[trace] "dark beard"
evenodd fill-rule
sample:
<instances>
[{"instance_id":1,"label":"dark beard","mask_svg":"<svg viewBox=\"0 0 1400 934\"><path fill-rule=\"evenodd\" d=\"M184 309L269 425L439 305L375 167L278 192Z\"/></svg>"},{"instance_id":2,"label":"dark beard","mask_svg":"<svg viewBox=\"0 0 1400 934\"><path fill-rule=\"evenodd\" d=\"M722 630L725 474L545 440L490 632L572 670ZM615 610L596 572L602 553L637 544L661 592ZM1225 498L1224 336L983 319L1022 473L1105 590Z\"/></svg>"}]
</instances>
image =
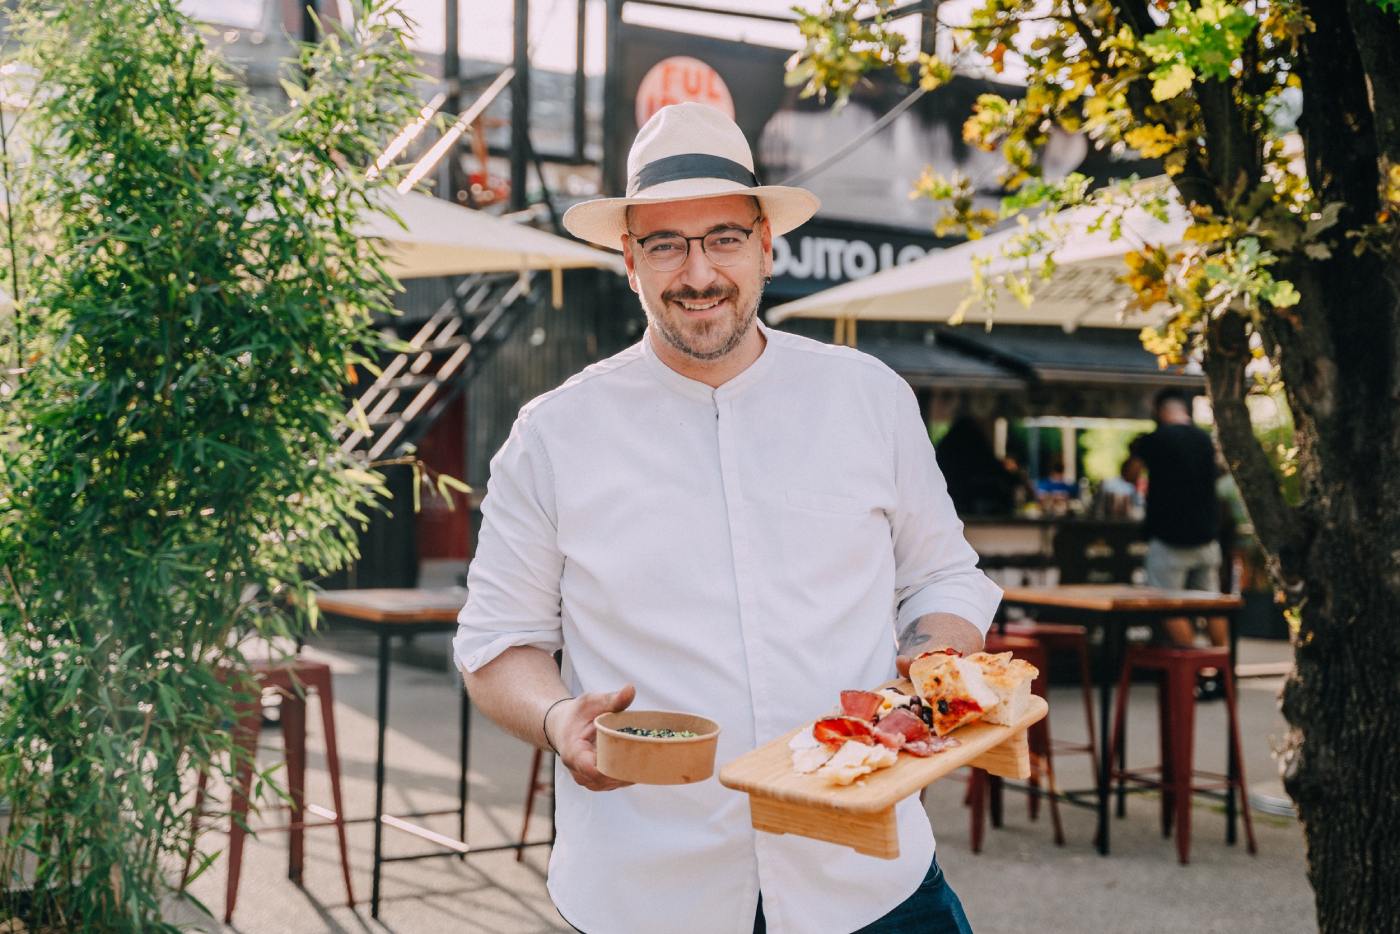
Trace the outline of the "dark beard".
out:
<instances>
[{"instance_id":1,"label":"dark beard","mask_svg":"<svg viewBox=\"0 0 1400 934\"><path fill-rule=\"evenodd\" d=\"M648 313L649 324L655 328L671 347L694 360L701 362L712 362L725 356L735 349L745 336L755 320L762 297L764 283L760 280L758 292L751 307L723 345L711 351L700 351L689 344L683 334L672 328L662 316ZM661 300L664 304L679 300L698 302L710 300L723 300L738 296L738 289L714 288L701 292L690 289L679 289L663 293Z\"/></svg>"}]
</instances>

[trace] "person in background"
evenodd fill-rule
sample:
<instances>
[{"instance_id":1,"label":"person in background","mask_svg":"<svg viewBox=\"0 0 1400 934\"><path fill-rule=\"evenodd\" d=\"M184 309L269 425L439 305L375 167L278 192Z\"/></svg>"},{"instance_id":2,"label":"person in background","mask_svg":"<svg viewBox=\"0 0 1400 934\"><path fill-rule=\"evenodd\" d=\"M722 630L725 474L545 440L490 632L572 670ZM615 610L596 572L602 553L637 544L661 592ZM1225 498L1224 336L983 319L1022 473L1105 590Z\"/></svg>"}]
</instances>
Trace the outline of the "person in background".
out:
<instances>
[{"instance_id":1,"label":"person in background","mask_svg":"<svg viewBox=\"0 0 1400 934\"><path fill-rule=\"evenodd\" d=\"M1248 517L1236 483L1223 458L1218 458L1216 466L1217 476L1215 487L1218 501L1220 518L1218 536L1222 557L1220 575L1220 588L1222 593L1238 593L1242 589L1239 570L1236 565L1240 547L1240 529L1248 524Z\"/></svg>"},{"instance_id":2,"label":"person in background","mask_svg":"<svg viewBox=\"0 0 1400 934\"><path fill-rule=\"evenodd\" d=\"M954 419L949 429L936 446L937 460L947 482L949 495L959 516L1001 516L1013 514L1017 479L996 455L992 444L975 419L969 415L963 414Z\"/></svg>"},{"instance_id":3,"label":"person in background","mask_svg":"<svg viewBox=\"0 0 1400 934\"><path fill-rule=\"evenodd\" d=\"M1018 513L1025 504L1036 502L1036 490L1035 485L1030 478L1027 470L1022 464L1022 460L1015 455L1008 453L1001 461L1002 466L1012 486L1012 499L1013 505Z\"/></svg>"},{"instance_id":4,"label":"person in background","mask_svg":"<svg viewBox=\"0 0 1400 934\"><path fill-rule=\"evenodd\" d=\"M1063 457L1056 455L1049 462L1047 475L1041 478L1036 485L1037 496L1042 506L1052 513L1064 513L1068 508L1069 501L1079 495L1079 487L1067 480Z\"/></svg>"},{"instance_id":5,"label":"person in background","mask_svg":"<svg viewBox=\"0 0 1400 934\"><path fill-rule=\"evenodd\" d=\"M1119 475L1105 478L1098 491L1095 504L1095 514L1101 517L1118 519L1127 518L1143 519L1144 499L1135 482L1129 480L1121 471ZM1125 462L1124 469L1128 468L1131 462Z\"/></svg>"},{"instance_id":6,"label":"person in background","mask_svg":"<svg viewBox=\"0 0 1400 934\"><path fill-rule=\"evenodd\" d=\"M1211 436L1192 422L1189 397L1177 389L1163 389L1154 399L1155 430L1132 440L1122 477L1135 484L1145 470L1147 478L1145 529L1149 544L1144 566L1148 585L1164 589L1220 592L1221 548L1218 540L1220 511L1216 490L1216 456ZM1165 620L1164 631L1173 644L1184 647L1195 645L1196 629L1192 619L1181 617ZM1224 646L1228 640L1228 625L1224 617L1211 617L1206 623L1211 644ZM1211 681L1207 673L1200 688L1203 696L1216 696L1218 680Z\"/></svg>"}]
</instances>

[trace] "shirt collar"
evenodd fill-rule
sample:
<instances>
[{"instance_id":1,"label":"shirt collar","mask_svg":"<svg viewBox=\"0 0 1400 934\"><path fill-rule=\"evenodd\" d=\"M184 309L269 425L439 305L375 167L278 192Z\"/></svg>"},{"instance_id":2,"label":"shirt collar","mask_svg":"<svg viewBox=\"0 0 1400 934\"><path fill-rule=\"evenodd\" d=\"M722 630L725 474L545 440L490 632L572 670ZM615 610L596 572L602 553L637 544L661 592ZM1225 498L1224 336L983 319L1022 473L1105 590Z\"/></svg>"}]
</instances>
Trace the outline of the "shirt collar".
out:
<instances>
[{"instance_id":1,"label":"shirt collar","mask_svg":"<svg viewBox=\"0 0 1400 934\"><path fill-rule=\"evenodd\" d=\"M674 370L658 357L652 344L650 327L642 337L643 355L650 370L660 382L679 393L698 400L709 401L732 396L759 382L774 365L775 349L771 332L761 320L756 323L764 339L764 347L759 357L744 370L716 389L685 376Z\"/></svg>"}]
</instances>

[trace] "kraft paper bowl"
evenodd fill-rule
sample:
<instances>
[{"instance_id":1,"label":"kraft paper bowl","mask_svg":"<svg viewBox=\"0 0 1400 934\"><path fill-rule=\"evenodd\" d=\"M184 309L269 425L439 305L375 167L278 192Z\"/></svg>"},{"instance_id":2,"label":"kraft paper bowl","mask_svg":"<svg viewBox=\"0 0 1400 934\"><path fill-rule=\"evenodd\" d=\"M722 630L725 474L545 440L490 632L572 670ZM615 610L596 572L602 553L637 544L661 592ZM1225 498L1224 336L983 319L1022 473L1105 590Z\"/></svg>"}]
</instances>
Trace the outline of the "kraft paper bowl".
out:
<instances>
[{"instance_id":1,"label":"kraft paper bowl","mask_svg":"<svg viewBox=\"0 0 1400 934\"><path fill-rule=\"evenodd\" d=\"M693 714L667 711L624 710L602 714L595 718L596 734L596 760L599 771L617 780L641 784L665 785L693 783L705 780L713 774L719 727L713 720ZM697 736L682 738L662 738L641 736L620 732L623 727L653 730L693 731Z\"/></svg>"}]
</instances>

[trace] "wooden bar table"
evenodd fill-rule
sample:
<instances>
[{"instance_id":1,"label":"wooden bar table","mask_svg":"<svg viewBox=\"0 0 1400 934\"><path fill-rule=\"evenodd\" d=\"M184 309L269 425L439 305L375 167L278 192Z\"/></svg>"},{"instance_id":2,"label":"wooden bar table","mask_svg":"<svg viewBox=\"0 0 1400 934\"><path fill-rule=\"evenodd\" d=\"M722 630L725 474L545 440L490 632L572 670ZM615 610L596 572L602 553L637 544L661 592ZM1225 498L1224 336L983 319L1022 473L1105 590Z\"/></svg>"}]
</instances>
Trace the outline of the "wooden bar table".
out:
<instances>
[{"instance_id":1,"label":"wooden bar table","mask_svg":"<svg viewBox=\"0 0 1400 934\"><path fill-rule=\"evenodd\" d=\"M333 624L344 624L371 631L378 637L378 652L376 717L375 808L373 817L346 821L352 823L374 820L371 917L379 917L382 863L450 856L462 858L469 854L550 844L551 840L505 844L488 847L469 847L466 842L466 826L471 707L469 697L462 684L460 702L458 808L418 812L402 815L389 815L384 812L385 743L387 728L391 641L396 638L407 638L420 633L456 631L456 619L466 600L466 588L391 588L321 591L316 597L319 612ZM386 858L381 851L384 826L408 832L437 845L441 849ZM454 838L426 829L407 819L452 814L458 814L458 837Z\"/></svg>"},{"instance_id":2,"label":"wooden bar table","mask_svg":"<svg viewBox=\"0 0 1400 934\"><path fill-rule=\"evenodd\" d=\"M1095 793L1098 821L1097 841L1100 854L1109 854L1109 750L1111 705L1114 684L1123 664L1127 630L1130 626L1149 624L1173 617L1224 616L1228 622L1231 671L1236 662L1236 617L1244 602L1239 595L1186 590L1168 590L1123 584L1069 584L1055 586L1005 587L1002 608L1015 607L1035 611L1035 617L1046 622L1078 623L1102 631L1102 675L1099 686L1100 714L1097 770L1099 779ZM1233 783L1226 793L1227 843L1235 843L1236 805ZM1239 771L1233 748L1228 749L1228 774L1232 780ZM1077 804L1073 792L1066 794L1067 800Z\"/></svg>"}]
</instances>

